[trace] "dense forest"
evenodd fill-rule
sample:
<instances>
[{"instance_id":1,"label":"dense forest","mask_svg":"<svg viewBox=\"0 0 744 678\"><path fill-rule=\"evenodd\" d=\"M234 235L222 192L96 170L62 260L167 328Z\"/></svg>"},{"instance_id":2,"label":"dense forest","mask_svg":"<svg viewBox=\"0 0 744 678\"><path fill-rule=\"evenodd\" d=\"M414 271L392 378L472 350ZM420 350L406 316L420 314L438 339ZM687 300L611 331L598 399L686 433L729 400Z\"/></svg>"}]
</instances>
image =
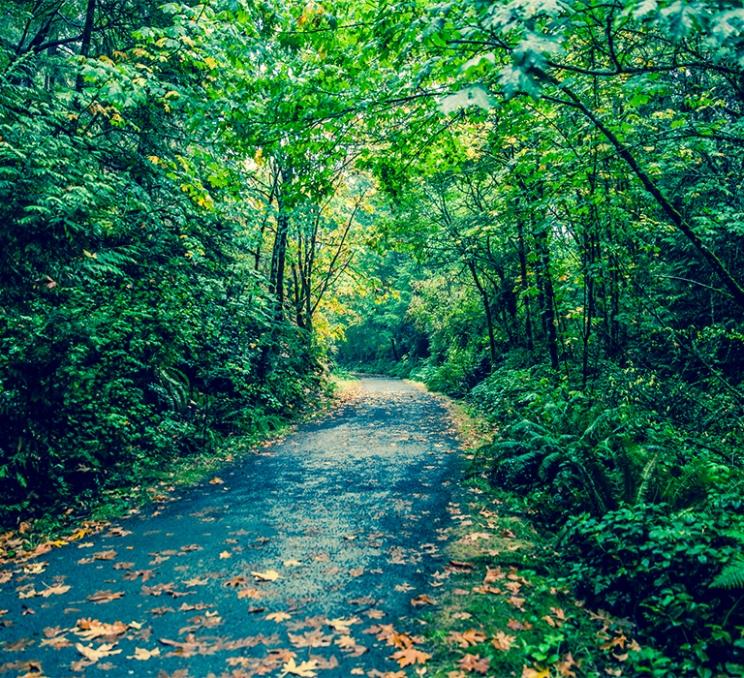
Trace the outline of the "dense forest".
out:
<instances>
[{"instance_id":1,"label":"dense forest","mask_svg":"<svg viewBox=\"0 0 744 678\"><path fill-rule=\"evenodd\" d=\"M22 0L5 4L0 29L0 522L8 527L50 508L81 505L174 459L216 449L237 434L269 432L314 403L332 365L409 377L471 404L495 426L494 441L478 451L471 470L508 492L552 542L577 596L634 622L649 641L630 675L736 675L744 661L744 475L744 11L736 0L401 0L355 1L209 0L158 4L140 0Z\"/></svg>"}]
</instances>

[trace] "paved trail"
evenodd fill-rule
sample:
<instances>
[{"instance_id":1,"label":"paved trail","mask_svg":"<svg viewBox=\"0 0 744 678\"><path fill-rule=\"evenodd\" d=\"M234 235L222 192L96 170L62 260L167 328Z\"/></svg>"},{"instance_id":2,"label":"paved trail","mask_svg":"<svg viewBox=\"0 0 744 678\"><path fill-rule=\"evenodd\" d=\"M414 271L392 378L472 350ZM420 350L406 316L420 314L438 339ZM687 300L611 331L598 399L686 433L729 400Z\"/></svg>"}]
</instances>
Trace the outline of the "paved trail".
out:
<instances>
[{"instance_id":1,"label":"paved trail","mask_svg":"<svg viewBox=\"0 0 744 678\"><path fill-rule=\"evenodd\" d=\"M447 507L456 449L445 411L436 399L401 381L371 378L361 380L359 394L322 422L304 426L283 441L222 470L217 481L186 491L176 501L153 507L88 540L57 549L23 566L0 568L0 592L0 675L91 676L280 676L293 663L321 676L383 675L400 669L389 657L407 641L397 642L390 629L403 630L418 607L410 602L421 594L437 595L430 585L443 564L440 552L448 521Z\"/></svg>"}]
</instances>

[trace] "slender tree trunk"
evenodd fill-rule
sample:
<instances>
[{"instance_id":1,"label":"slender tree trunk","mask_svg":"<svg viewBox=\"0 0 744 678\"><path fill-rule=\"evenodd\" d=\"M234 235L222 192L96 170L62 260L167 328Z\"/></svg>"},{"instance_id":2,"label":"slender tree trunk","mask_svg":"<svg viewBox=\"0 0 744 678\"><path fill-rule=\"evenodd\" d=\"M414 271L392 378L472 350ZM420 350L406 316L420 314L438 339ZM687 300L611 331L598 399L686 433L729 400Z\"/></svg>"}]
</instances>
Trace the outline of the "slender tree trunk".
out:
<instances>
[{"instance_id":1,"label":"slender tree trunk","mask_svg":"<svg viewBox=\"0 0 744 678\"><path fill-rule=\"evenodd\" d=\"M534 351L534 346L530 299L529 294L529 287L527 261L524 233L524 228L521 219L517 219L518 252L520 271L520 285L525 313L525 332L527 347L530 352Z\"/></svg>"},{"instance_id":2,"label":"slender tree trunk","mask_svg":"<svg viewBox=\"0 0 744 678\"><path fill-rule=\"evenodd\" d=\"M80 56L87 58L90 53L91 44L95 18L97 0L88 0L87 5L83 30L81 37ZM75 88L78 93L82 92L84 84L82 70L84 64L81 64L80 70L78 71Z\"/></svg>"},{"instance_id":3,"label":"slender tree trunk","mask_svg":"<svg viewBox=\"0 0 744 678\"><path fill-rule=\"evenodd\" d=\"M543 225L535 230L534 235L540 264L543 292L543 324L545 328L548 352L552 369L556 370L560 368L557 329L555 311L555 297L550 268L550 258L548 238L548 226Z\"/></svg>"},{"instance_id":4,"label":"slender tree trunk","mask_svg":"<svg viewBox=\"0 0 744 678\"><path fill-rule=\"evenodd\" d=\"M289 219L286 213L281 208L277 220L277 230L272 251L269 292L274 296L276 304L277 316L280 320L283 318L284 295L285 297L284 283L286 256L289 226Z\"/></svg>"},{"instance_id":5,"label":"slender tree trunk","mask_svg":"<svg viewBox=\"0 0 744 678\"><path fill-rule=\"evenodd\" d=\"M475 285L481 298L486 319L489 342L490 357L492 365L496 365L497 355L494 328L493 315L488 295L482 284L478 275L475 263L472 258L468 258L467 264L472 276Z\"/></svg>"}]
</instances>

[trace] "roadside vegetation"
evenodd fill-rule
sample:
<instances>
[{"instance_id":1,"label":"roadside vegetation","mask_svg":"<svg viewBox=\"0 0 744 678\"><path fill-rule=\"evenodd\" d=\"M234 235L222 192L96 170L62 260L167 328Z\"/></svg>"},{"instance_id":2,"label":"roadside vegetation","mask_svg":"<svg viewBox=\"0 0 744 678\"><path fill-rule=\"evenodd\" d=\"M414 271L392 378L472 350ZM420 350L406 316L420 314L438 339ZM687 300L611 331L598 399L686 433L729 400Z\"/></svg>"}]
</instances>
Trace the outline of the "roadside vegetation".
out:
<instances>
[{"instance_id":1,"label":"roadside vegetation","mask_svg":"<svg viewBox=\"0 0 744 678\"><path fill-rule=\"evenodd\" d=\"M208 459L237 440L268 435L316 403L332 363L423 380L431 389L466 400L491 422L495 434L476 454L473 473L483 493L504 492L554 553L570 594L631 624L635 641L622 665L595 666L629 675L741 675L744 662L744 475L744 315L743 196L744 13L734 0L397 1L207 0L155 4L141 0L22 0L9 4L0 21L0 525L14 529L43 514L75 513L171 467ZM557 672L568 648L558 637L527 669Z\"/></svg>"}]
</instances>

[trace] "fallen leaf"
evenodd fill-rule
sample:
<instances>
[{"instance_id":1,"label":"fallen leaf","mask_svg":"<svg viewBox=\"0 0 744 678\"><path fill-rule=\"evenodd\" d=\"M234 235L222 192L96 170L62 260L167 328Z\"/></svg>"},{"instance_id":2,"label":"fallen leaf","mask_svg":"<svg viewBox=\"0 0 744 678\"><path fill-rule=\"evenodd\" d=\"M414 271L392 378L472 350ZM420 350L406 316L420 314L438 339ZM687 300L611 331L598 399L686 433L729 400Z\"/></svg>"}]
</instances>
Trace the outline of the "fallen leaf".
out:
<instances>
[{"instance_id":1,"label":"fallen leaf","mask_svg":"<svg viewBox=\"0 0 744 678\"><path fill-rule=\"evenodd\" d=\"M487 637L485 633L474 629L463 631L462 633L453 631L449 635L448 639L463 648L467 648L485 641Z\"/></svg>"},{"instance_id":2,"label":"fallen leaf","mask_svg":"<svg viewBox=\"0 0 744 678\"><path fill-rule=\"evenodd\" d=\"M458 661L458 666L465 671L478 673L486 675L489 669L490 664L490 660L479 655L470 654L466 654Z\"/></svg>"},{"instance_id":3,"label":"fallen leaf","mask_svg":"<svg viewBox=\"0 0 744 678\"><path fill-rule=\"evenodd\" d=\"M626 646L627 638L624 634L620 634L607 642L601 645L601 649L611 649L616 647L623 648Z\"/></svg>"},{"instance_id":4,"label":"fallen leaf","mask_svg":"<svg viewBox=\"0 0 744 678\"><path fill-rule=\"evenodd\" d=\"M257 581L275 581L280 578L280 574L276 570L271 569L263 571L252 571L251 573Z\"/></svg>"},{"instance_id":5,"label":"fallen leaf","mask_svg":"<svg viewBox=\"0 0 744 678\"><path fill-rule=\"evenodd\" d=\"M113 644L101 644L97 649L92 646L85 646L79 643L74 646L85 658L94 663L98 661L102 658L112 656L121 653L122 649L113 650Z\"/></svg>"},{"instance_id":6,"label":"fallen leaf","mask_svg":"<svg viewBox=\"0 0 744 678\"><path fill-rule=\"evenodd\" d=\"M121 592L115 592L108 590L95 592L86 599L90 602L99 603L106 603L123 597L125 593Z\"/></svg>"},{"instance_id":7,"label":"fallen leaf","mask_svg":"<svg viewBox=\"0 0 744 678\"><path fill-rule=\"evenodd\" d=\"M516 608L520 610L524 610L525 599L521 597L516 596L512 596L506 600L507 602Z\"/></svg>"},{"instance_id":8,"label":"fallen leaf","mask_svg":"<svg viewBox=\"0 0 744 678\"><path fill-rule=\"evenodd\" d=\"M240 599L250 598L257 599L263 597L264 595L262 592L255 588L248 588L239 589L236 596Z\"/></svg>"},{"instance_id":9,"label":"fallen leaf","mask_svg":"<svg viewBox=\"0 0 744 678\"><path fill-rule=\"evenodd\" d=\"M493 568L487 567L486 570L486 574L483 581L484 584L490 584L505 578L505 574L500 567Z\"/></svg>"},{"instance_id":10,"label":"fallen leaf","mask_svg":"<svg viewBox=\"0 0 744 678\"><path fill-rule=\"evenodd\" d=\"M349 650L351 655L352 656L360 656L366 652L367 648L359 645L353 637L348 635L342 635L336 640L335 644L343 650Z\"/></svg>"},{"instance_id":11,"label":"fallen leaf","mask_svg":"<svg viewBox=\"0 0 744 678\"><path fill-rule=\"evenodd\" d=\"M398 663L401 668L418 664L425 664L430 659L431 655L419 650L414 647L409 647L400 650L393 654L392 658Z\"/></svg>"},{"instance_id":12,"label":"fallen leaf","mask_svg":"<svg viewBox=\"0 0 744 678\"><path fill-rule=\"evenodd\" d=\"M436 603L431 597L425 594L420 595L411 599L410 604L415 607L419 606L428 605L435 605Z\"/></svg>"},{"instance_id":13,"label":"fallen leaf","mask_svg":"<svg viewBox=\"0 0 744 678\"><path fill-rule=\"evenodd\" d=\"M502 631L497 631L492 640L492 644L495 649L502 651L507 651L511 648L515 641L516 637L505 633Z\"/></svg>"},{"instance_id":14,"label":"fallen leaf","mask_svg":"<svg viewBox=\"0 0 744 678\"><path fill-rule=\"evenodd\" d=\"M296 647L300 648L304 647L317 648L330 646L332 641L332 636L323 634L320 630L316 629L316 630L306 632L300 635L288 634L290 642Z\"/></svg>"},{"instance_id":15,"label":"fallen leaf","mask_svg":"<svg viewBox=\"0 0 744 678\"><path fill-rule=\"evenodd\" d=\"M110 624L87 618L83 618L78 620L73 631L78 636L87 641L91 641L103 637L113 641L118 636L122 635L129 629L128 625L118 621Z\"/></svg>"},{"instance_id":16,"label":"fallen leaf","mask_svg":"<svg viewBox=\"0 0 744 678\"><path fill-rule=\"evenodd\" d=\"M532 628L532 624L528 622L522 622L514 619L510 619L507 623L508 628L512 630L528 630Z\"/></svg>"},{"instance_id":17,"label":"fallen leaf","mask_svg":"<svg viewBox=\"0 0 744 678\"><path fill-rule=\"evenodd\" d=\"M282 611L277 611L279 612L274 612L266 615L265 619L279 623L291 619L291 615L286 612Z\"/></svg>"},{"instance_id":18,"label":"fallen leaf","mask_svg":"<svg viewBox=\"0 0 744 678\"><path fill-rule=\"evenodd\" d=\"M336 631L342 634L346 635L350 633L350 626L359 623L360 619L357 617L352 617L348 619L340 618L333 619L328 621L327 624Z\"/></svg>"},{"instance_id":19,"label":"fallen leaf","mask_svg":"<svg viewBox=\"0 0 744 678\"><path fill-rule=\"evenodd\" d=\"M132 562L125 561L121 561L113 565L113 569L119 570L130 569L134 567L134 563Z\"/></svg>"},{"instance_id":20,"label":"fallen leaf","mask_svg":"<svg viewBox=\"0 0 744 678\"><path fill-rule=\"evenodd\" d=\"M293 675L302 678L313 678L318 675L315 671L318 665L316 661L312 660L307 661L296 664L294 658L290 658L283 666L281 676Z\"/></svg>"},{"instance_id":21,"label":"fallen leaf","mask_svg":"<svg viewBox=\"0 0 744 678\"><path fill-rule=\"evenodd\" d=\"M136 647L134 651L134 655L128 656L127 659L133 659L141 661L145 661L150 659L154 656L160 656L160 648L156 648L149 650L142 648Z\"/></svg>"},{"instance_id":22,"label":"fallen leaf","mask_svg":"<svg viewBox=\"0 0 744 678\"><path fill-rule=\"evenodd\" d=\"M58 584L56 585L50 586L43 590L37 593L38 596L45 597L49 597L53 595L61 595L67 592L71 589L71 586Z\"/></svg>"}]
</instances>

